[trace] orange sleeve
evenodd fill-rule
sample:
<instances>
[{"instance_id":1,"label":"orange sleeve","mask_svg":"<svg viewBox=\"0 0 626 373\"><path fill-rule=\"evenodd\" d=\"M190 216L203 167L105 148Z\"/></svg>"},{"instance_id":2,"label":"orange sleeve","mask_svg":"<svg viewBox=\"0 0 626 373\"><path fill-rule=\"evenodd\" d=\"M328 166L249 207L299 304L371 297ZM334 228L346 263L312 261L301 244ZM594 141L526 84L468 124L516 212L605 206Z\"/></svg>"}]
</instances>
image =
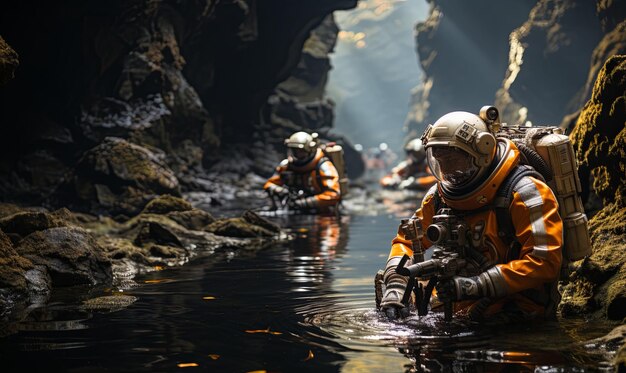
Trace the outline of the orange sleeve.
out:
<instances>
[{"instance_id":1,"label":"orange sleeve","mask_svg":"<svg viewBox=\"0 0 626 373\"><path fill-rule=\"evenodd\" d=\"M517 239L522 246L520 252L519 259L497 266L507 285L507 293L514 293L539 286L557 280L562 260L563 226L561 218L558 213L558 204L552 190L544 183L531 177L526 177L516 186L512 203L509 209L515 229Z\"/></svg>"},{"instance_id":2,"label":"orange sleeve","mask_svg":"<svg viewBox=\"0 0 626 373\"><path fill-rule=\"evenodd\" d=\"M430 175L428 176L424 176L416 178L416 184L418 184L419 185L421 189L427 189L437 182L437 180L435 176Z\"/></svg>"},{"instance_id":3,"label":"orange sleeve","mask_svg":"<svg viewBox=\"0 0 626 373\"><path fill-rule=\"evenodd\" d=\"M324 207L337 205L339 203L341 196L338 172L333 164L329 161L325 161L319 168L319 172L321 183L320 187L322 192L314 196L315 197L319 206Z\"/></svg>"},{"instance_id":4,"label":"orange sleeve","mask_svg":"<svg viewBox=\"0 0 626 373\"><path fill-rule=\"evenodd\" d=\"M281 164L281 165L277 166L277 167L274 174L268 179L264 185L263 189L266 190L272 185L274 185L283 186L284 184L283 179L282 181L281 175L286 169L286 167Z\"/></svg>"},{"instance_id":5,"label":"orange sleeve","mask_svg":"<svg viewBox=\"0 0 626 373\"><path fill-rule=\"evenodd\" d=\"M423 200L420 208L416 210L413 216L421 219L422 223L422 229L425 233L425 229L432 223L432 218L434 215L434 202L433 193L437 191L435 186L429 190ZM411 241L406 239L399 226L395 239L393 237L389 258L393 257L406 255L411 256L413 255L412 245ZM431 243L424 236L422 239L422 246L425 248L431 247Z\"/></svg>"}]
</instances>

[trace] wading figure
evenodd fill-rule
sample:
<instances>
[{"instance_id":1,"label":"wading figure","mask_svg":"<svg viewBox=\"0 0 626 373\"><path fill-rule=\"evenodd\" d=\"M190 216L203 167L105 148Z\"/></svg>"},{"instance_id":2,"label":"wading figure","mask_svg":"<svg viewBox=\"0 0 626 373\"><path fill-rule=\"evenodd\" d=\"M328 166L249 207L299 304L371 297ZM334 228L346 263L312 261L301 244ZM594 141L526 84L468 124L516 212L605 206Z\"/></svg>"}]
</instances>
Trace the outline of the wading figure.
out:
<instances>
[{"instance_id":1,"label":"wading figure","mask_svg":"<svg viewBox=\"0 0 626 373\"><path fill-rule=\"evenodd\" d=\"M305 132L297 132L284 141L288 149L288 157L279 164L274 174L265 183L264 188L273 202L276 208L289 208L304 212L323 213L331 213L335 212L341 200L341 196L338 172L332 162L324 154L323 150L319 148L317 134L312 135Z\"/></svg>"},{"instance_id":2,"label":"wading figure","mask_svg":"<svg viewBox=\"0 0 626 373\"><path fill-rule=\"evenodd\" d=\"M466 112L457 111L445 115L428 127L422 137L429 166L438 182L427 192L420 207L410 220L403 221L392 244L383 277L385 288L379 307L391 318L408 316L408 306L401 301L409 278L396 273L396 267L404 255L411 257L408 264L424 261L424 250L434 245L433 258L441 258L430 262L429 275L430 284L426 285L418 275L418 292L423 291L423 298L435 308L442 304L452 312L464 312L474 319L508 320L554 318L560 297L556 287L562 260L563 227L556 198L552 191L536 172L520 163L520 152L511 140L495 136L487 118ZM418 312L424 315L429 304L418 306ZM503 189L511 192L510 198L504 199L500 193Z\"/></svg>"},{"instance_id":3,"label":"wading figure","mask_svg":"<svg viewBox=\"0 0 626 373\"><path fill-rule=\"evenodd\" d=\"M406 159L393 168L389 174L385 176L380 180L380 184L386 188L395 189L426 190L430 188L437 180L432 174L426 162L426 152L422 143L421 139L416 138L408 142L404 148L406 155Z\"/></svg>"}]
</instances>

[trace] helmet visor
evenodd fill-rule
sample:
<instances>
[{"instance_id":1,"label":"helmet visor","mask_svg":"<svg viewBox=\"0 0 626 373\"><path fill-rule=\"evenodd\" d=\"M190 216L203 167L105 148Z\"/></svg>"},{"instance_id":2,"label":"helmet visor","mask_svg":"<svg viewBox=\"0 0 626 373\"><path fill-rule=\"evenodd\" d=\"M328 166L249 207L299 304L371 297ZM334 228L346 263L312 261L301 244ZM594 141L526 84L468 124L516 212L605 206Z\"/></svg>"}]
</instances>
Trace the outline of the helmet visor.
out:
<instances>
[{"instance_id":1,"label":"helmet visor","mask_svg":"<svg viewBox=\"0 0 626 373\"><path fill-rule=\"evenodd\" d=\"M311 157L311 151L308 151L303 148L288 147L288 156L293 159L297 161L304 161Z\"/></svg>"},{"instance_id":2,"label":"helmet visor","mask_svg":"<svg viewBox=\"0 0 626 373\"><path fill-rule=\"evenodd\" d=\"M469 182L477 175L479 168L474 164L472 156L466 152L455 147L429 147L427 150L427 158L429 166L435 177L445 186L451 188L456 188L465 185Z\"/></svg>"}]
</instances>

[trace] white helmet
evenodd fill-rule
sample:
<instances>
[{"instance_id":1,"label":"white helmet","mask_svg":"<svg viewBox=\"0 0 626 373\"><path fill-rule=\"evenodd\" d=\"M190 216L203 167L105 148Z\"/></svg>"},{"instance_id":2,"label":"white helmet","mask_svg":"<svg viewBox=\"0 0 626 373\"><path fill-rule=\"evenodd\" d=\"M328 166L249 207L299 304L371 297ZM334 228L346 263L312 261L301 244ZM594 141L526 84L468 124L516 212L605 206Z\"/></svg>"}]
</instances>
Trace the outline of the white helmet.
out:
<instances>
[{"instance_id":1,"label":"white helmet","mask_svg":"<svg viewBox=\"0 0 626 373\"><path fill-rule=\"evenodd\" d=\"M293 134L287 139L284 142L288 149L289 160L299 165L302 165L307 163L315 156L318 144L317 138L319 134L315 133L311 134L301 131Z\"/></svg>"},{"instance_id":2,"label":"white helmet","mask_svg":"<svg viewBox=\"0 0 626 373\"><path fill-rule=\"evenodd\" d=\"M444 115L433 124L428 126L422 137L426 151L428 163L434 175L443 185L448 190L459 190L478 180L482 180L491 165L496 153L496 139L486 122L477 115L462 111L456 111Z\"/></svg>"},{"instance_id":3,"label":"white helmet","mask_svg":"<svg viewBox=\"0 0 626 373\"><path fill-rule=\"evenodd\" d=\"M417 138L411 140L405 145L404 149L407 155L417 162L422 162L426 156L426 152L423 145L422 140Z\"/></svg>"}]
</instances>

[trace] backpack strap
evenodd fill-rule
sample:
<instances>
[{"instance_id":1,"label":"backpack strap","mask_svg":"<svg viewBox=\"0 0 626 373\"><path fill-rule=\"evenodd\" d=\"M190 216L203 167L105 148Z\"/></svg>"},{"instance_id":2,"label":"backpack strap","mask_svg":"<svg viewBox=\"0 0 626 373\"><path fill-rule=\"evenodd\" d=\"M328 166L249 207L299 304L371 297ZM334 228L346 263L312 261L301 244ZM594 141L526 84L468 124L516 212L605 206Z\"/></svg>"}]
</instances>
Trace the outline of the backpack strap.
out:
<instances>
[{"instance_id":1,"label":"backpack strap","mask_svg":"<svg viewBox=\"0 0 626 373\"><path fill-rule=\"evenodd\" d=\"M513 200L513 194L516 187L523 178L529 176L545 181L543 176L531 166L527 165L518 165L505 179L498 190L493 204L498 225L498 236L505 242L511 243L507 257L507 261L513 260L518 258L520 253L521 245L517 240L512 218L509 212L509 209Z\"/></svg>"},{"instance_id":2,"label":"backpack strap","mask_svg":"<svg viewBox=\"0 0 626 373\"><path fill-rule=\"evenodd\" d=\"M329 188L325 186L322 182L321 173L321 168L324 163L328 161L332 163L332 162L328 157L324 156L318 161L318 162L316 166L316 180L321 190L328 190Z\"/></svg>"}]
</instances>

